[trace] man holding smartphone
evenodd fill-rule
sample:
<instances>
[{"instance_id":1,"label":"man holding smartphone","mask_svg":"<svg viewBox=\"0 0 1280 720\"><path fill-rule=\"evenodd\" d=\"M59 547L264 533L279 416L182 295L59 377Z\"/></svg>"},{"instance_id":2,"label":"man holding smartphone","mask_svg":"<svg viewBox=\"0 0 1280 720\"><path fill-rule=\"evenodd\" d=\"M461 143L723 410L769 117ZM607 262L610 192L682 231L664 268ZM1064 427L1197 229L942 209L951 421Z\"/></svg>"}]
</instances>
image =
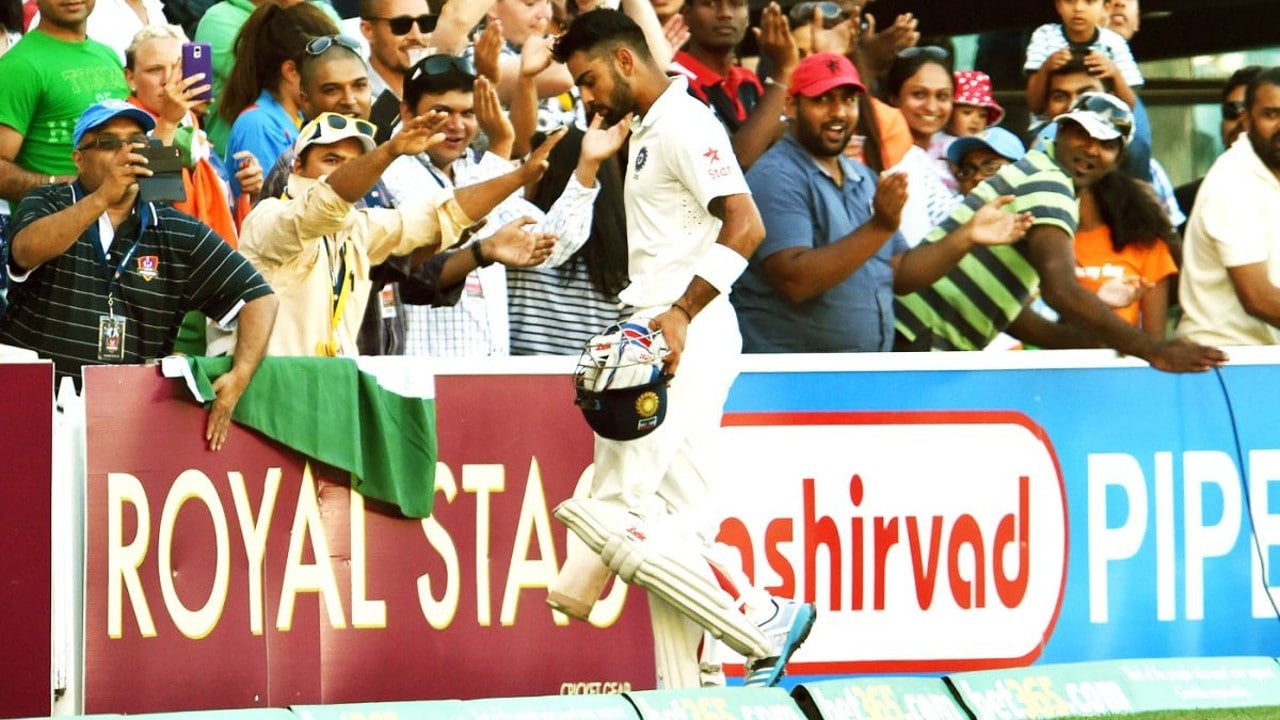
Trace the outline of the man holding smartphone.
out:
<instances>
[{"instance_id":1,"label":"man holding smartphone","mask_svg":"<svg viewBox=\"0 0 1280 720\"><path fill-rule=\"evenodd\" d=\"M138 180L151 174L138 150L147 144L154 122L148 113L125 102L110 100L89 107L79 118L72 135L77 182L42 186L26 196L14 214L10 228L11 251L5 270L11 282L8 311L0 320L0 341L30 349L54 362L58 376L80 380L80 368L90 364L132 364L171 354L183 312L198 309L225 327L237 324L239 337L231 371L218 379L205 437L215 451L225 442L231 413L264 354L278 307L271 288L249 263L203 223L172 208L138 200Z\"/></svg>"}]
</instances>

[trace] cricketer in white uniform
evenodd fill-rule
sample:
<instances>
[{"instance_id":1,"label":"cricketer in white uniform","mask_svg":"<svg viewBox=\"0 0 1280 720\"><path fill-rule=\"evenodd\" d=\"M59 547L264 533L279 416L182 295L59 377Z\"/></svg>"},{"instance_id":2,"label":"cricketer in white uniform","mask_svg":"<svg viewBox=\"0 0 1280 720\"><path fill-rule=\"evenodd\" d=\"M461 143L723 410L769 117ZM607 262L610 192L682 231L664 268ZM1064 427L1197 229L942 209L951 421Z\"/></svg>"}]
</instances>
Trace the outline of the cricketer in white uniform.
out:
<instances>
[{"instance_id":1,"label":"cricketer in white uniform","mask_svg":"<svg viewBox=\"0 0 1280 720\"><path fill-rule=\"evenodd\" d=\"M731 642L732 627L724 639L747 657L747 684L776 685L787 660L809 631L815 616L814 606L774 598L752 586L742 572L737 552L713 543L722 515L714 507L719 473L719 426L742 342L728 292L764 235L763 225L725 131L708 107L688 95L686 80L668 78L650 55L641 29L621 12L599 9L579 16L557 44L556 57L568 65L590 114L601 114L609 126L635 113L624 181L631 284L619 298L661 330L672 351L666 368L672 373L665 421L651 433L635 440L617 441L595 436L593 499L636 513L650 531L690 540L698 577L689 580L695 591L705 587L723 595L728 611L699 617L683 604L664 601L648 585L659 687L695 687L702 683L699 658L706 627L718 636L720 626L745 626L741 643ZM599 587L588 590L587 607L598 597ZM575 572L567 563L561 579Z\"/></svg>"}]
</instances>

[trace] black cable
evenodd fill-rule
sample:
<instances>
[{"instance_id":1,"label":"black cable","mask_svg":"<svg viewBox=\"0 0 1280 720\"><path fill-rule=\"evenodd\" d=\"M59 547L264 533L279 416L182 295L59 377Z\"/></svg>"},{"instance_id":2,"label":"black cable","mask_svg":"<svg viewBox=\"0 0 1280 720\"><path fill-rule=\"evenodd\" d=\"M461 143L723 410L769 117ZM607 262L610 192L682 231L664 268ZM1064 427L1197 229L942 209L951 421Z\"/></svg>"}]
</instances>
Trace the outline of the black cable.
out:
<instances>
[{"instance_id":1,"label":"black cable","mask_svg":"<svg viewBox=\"0 0 1280 720\"><path fill-rule=\"evenodd\" d=\"M1268 584L1267 562L1254 521L1248 481L1248 470L1243 453L1240 435L1231 398L1221 368L1215 367L1213 371L1218 380L1226 406L1231 428L1240 480L1243 492L1243 497L1250 533L1260 566L1263 589L1277 619L1280 620L1280 608L1277 604Z\"/></svg>"}]
</instances>

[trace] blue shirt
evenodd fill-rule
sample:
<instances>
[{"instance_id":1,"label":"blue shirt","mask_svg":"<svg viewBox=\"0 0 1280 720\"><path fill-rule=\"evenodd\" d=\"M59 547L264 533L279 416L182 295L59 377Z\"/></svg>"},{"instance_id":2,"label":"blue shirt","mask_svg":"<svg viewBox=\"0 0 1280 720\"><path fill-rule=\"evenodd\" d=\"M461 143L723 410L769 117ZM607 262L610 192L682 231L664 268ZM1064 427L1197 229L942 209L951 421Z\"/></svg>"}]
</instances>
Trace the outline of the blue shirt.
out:
<instances>
[{"instance_id":1,"label":"blue shirt","mask_svg":"<svg viewBox=\"0 0 1280 720\"><path fill-rule=\"evenodd\" d=\"M239 151L248 150L255 156L264 172L272 167L281 153L292 145L299 131L299 124L275 99L267 90L263 90L252 105L242 111L233 124L223 158L231 175L232 199L239 198L240 188L234 176L240 165L234 156Z\"/></svg>"},{"instance_id":2,"label":"blue shirt","mask_svg":"<svg viewBox=\"0 0 1280 720\"><path fill-rule=\"evenodd\" d=\"M792 248L812 249L833 244L870 220L878 179L867 167L842 156L838 157L844 181L839 185L789 133L753 165L745 176L765 224L766 236L730 297L738 313L745 352L842 352L891 351L894 335L892 258L908 249L905 239L897 232L862 266L836 286L804 302L794 303L782 296L767 279L762 260L778 252Z\"/></svg>"}]
</instances>

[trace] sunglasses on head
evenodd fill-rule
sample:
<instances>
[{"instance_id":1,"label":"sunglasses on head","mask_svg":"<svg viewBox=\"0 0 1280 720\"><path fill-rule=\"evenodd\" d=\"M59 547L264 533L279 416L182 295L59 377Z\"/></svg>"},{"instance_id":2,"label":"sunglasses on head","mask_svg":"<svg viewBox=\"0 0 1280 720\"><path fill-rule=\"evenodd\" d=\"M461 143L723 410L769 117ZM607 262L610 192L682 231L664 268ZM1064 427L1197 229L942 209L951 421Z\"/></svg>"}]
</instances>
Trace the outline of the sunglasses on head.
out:
<instances>
[{"instance_id":1,"label":"sunglasses on head","mask_svg":"<svg viewBox=\"0 0 1280 720\"><path fill-rule=\"evenodd\" d=\"M318 56L323 54L336 45L343 47L362 57L360 46L354 41L348 38L338 35L326 35L312 38L305 47L305 52L309 55L314 56Z\"/></svg>"},{"instance_id":2,"label":"sunglasses on head","mask_svg":"<svg viewBox=\"0 0 1280 720\"><path fill-rule=\"evenodd\" d=\"M452 73L457 73L474 76L476 72L473 63L466 58L445 54L435 54L427 57L420 61L411 69L408 79L412 81L422 77L426 77Z\"/></svg>"},{"instance_id":3,"label":"sunglasses on head","mask_svg":"<svg viewBox=\"0 0 1280 720\"><path fill-rule=\"evenodd\" d=\"M907 59L918 57L925 57L944 60L950 58L950 54L946 49L936 46L913 46L901 50L897 52L896 56L900 58Z\"/></svg>"},{"instance_id":4,"label":"sunglasses on head","mask_svg":"<svg viewBox=\"0 0 1280 720\"><path fill-rule=\"evenodd\" d=\"M1233 121L1238 119L1243 113L1245 109L1245 101L1224 101L1221 108L1223 120L1228 121Z\"/></svg>"},{"instance_id":5,"label":"sunglasses on head","mask_svg":"<svg viewBox=\"0 0 1280 720\"><path fill-rule=\"evenodd\" d=\"M375 138L376 128L371 122L361 119L348 117L344 115L333 113L327 113L324 117L324 124L335 130L342 130L353 124L359 133L371 138ZM324 131L318 121L313 128L309 139L315 139L321 136Z\"/></svg>"},{"instance_id":6,"label":"sunglasses on head","mask_svg":"<svg viewBox=\"0 0 1280 720\"><path fill-rule=\"evenodd\" d=\"M403 36L408 34L415 22L422 34L434 32L438 22L438 15L425 15L411 16L405 15L393 17L370 17L364 19L386 21L392 33L397 36Z\"/></svg>"},{"instance_id":7,"label":"sunglasses on head","mask_svg":"<svg viewBox=\"0 0 1280 720\"><path fill-rule=\"evenodd\" d=\"M146 135L141 134L123 137L108 134L99 136L77 147L78 150L84 151L94 149L109 151L117 151L126 144L147 146L150 142Z\"/></svg>"}]
</instances>

